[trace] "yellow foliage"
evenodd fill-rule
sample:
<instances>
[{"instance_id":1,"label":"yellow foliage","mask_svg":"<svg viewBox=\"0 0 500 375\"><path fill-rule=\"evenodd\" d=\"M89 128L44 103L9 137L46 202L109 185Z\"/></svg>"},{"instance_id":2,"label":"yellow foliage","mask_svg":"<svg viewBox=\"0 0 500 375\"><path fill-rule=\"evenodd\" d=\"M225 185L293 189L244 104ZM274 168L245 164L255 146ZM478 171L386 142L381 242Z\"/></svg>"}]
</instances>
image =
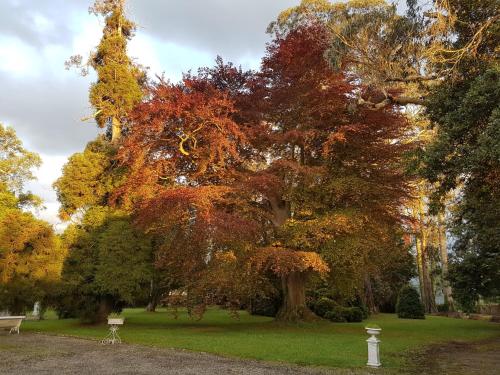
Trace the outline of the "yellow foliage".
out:
<instances>
[{"instance_id":1,"label":"yellow foliage","mask_svg":"<svg viewBox=\"0 0 500 375\"><path fill-rule=\"evenodd\" d=\"M265 247L257 250L255 255L251 259L251 264L258 270L270 270L280 276L284 276L294 272L308 272L313 271L321 274L325 274L330 271L329 267L319 254L315 252L296 251L281 247Z\"/></svg>"}]
</instances>

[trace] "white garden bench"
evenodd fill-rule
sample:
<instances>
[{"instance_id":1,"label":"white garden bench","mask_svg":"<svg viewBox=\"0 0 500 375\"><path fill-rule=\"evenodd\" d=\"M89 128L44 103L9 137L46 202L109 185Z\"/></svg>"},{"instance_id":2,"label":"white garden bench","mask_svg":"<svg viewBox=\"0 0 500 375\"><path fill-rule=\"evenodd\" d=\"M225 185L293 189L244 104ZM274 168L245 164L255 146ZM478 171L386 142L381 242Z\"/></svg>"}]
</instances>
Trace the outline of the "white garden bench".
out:
<instances>
[{"instance_id":1,"label":"white garden bench","mask_svg":"<svg viewBox=\"0 0 500 375\"><path fill-rule=\"evenodd\" d=\"M0 316L0 328L9 329L10 329L9 335L10 334L14 332L18 333L19 335L19 329L22 322L22 320L26 318L25 316Z\"/></svg>"}]
</instances>

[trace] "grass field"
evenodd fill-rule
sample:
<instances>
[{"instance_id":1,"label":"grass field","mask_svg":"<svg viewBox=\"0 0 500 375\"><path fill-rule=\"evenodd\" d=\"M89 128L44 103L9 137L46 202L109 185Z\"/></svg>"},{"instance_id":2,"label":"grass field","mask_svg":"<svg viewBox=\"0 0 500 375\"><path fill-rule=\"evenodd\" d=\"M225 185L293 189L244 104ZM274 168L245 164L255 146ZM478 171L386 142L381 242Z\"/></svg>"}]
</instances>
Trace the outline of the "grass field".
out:
<instances>
[{"instance_id":1,"label":"grass field","mask_svg":"<svg viewBox=\"0 0 500 375\"><path fill-rule=\"evenodd\" d=\"M170 348L176 348L213 353L227 356L272 361L289 362L302 365L337 367L363 367L366 362L366 334L363 327L369 323L377 323L382 329L381 358L385 368L400 368L409 354L422 349L426 346L440 342L459 341L473 341L500 336L500 325L493 323L428 316L426 320L402 320L391 314L379 314L362 323L332 323L326 322L291 325L274 322L271 318L251 316L245 312L241 312L239 320L229 317L227 312L219 309L210 309L201 321L191 321L184 311L176 321L164 309L152 314L141 309L126 309L123 314L126 319L125 324L119 331L124 342ZM103 338L107 333L107 326L83 325L76 320L58 320L50 313L45 321L24 321L21 331L26 331L65 335L96 339Z\"/></svg>"}]
</instances>

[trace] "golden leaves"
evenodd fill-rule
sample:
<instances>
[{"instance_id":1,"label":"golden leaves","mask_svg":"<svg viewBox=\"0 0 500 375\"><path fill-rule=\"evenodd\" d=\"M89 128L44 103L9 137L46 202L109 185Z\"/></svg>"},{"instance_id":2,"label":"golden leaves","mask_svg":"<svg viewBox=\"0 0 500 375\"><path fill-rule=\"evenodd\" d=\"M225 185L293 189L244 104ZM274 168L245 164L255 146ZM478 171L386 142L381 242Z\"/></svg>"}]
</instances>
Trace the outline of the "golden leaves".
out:
<instances>
[{"instance_id":1,"label":"golden leaves","mask_svg":"<svg viewBox=\"0 0 500 375\"><path fill-rule=\"evenodd\" d=\"M255 255L250 259L250 264L260 271L269 270L280 276L284 276L294 272L307 272L312 271L324 274L330 271L329 267L319 254L313 252L297 251L277 246L278 247L269 247L257 249Z\"/></svg>"}]
</instances>

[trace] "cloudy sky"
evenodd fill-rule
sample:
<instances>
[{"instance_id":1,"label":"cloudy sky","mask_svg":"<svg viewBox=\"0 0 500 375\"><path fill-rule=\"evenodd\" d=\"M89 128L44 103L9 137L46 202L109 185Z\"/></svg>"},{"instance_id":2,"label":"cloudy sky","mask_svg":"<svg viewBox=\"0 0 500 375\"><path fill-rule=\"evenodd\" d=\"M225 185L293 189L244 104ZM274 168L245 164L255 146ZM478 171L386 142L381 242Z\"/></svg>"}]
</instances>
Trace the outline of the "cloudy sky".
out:
<instances>
[{"instance_id":1,"label":"cloudy sky","mask_svg":"<svg viewBox=\"0 0 500 375\"><path fill-rule=\"evenodd\" d=\"M29 188L44 199L47 209L37 214L62 229L57 214L58 204L51 184L60 175L61 167L72 153L83 150L85 144L98 133L93 124L83 123L79 120L90 113L87 96L88 88L94 76L81 77L74 71L64 71L64 62L70 56L76 54L87 55L100 39L103 22L87 12L91 0L0 0L0 122L13 127L27 148L40 154L45 162L37 173L38 181L29 184ZM129 16L139 24L137 35L130 44L129 53L142 64L150 67L150 75L163 73L172 80L178 80L184 71L212 64L217 55L248 68L258 68L268 37L265 33L266 26L285 8L298 4L298 0L128 0Z\"/></svg>"}]
</instances>

